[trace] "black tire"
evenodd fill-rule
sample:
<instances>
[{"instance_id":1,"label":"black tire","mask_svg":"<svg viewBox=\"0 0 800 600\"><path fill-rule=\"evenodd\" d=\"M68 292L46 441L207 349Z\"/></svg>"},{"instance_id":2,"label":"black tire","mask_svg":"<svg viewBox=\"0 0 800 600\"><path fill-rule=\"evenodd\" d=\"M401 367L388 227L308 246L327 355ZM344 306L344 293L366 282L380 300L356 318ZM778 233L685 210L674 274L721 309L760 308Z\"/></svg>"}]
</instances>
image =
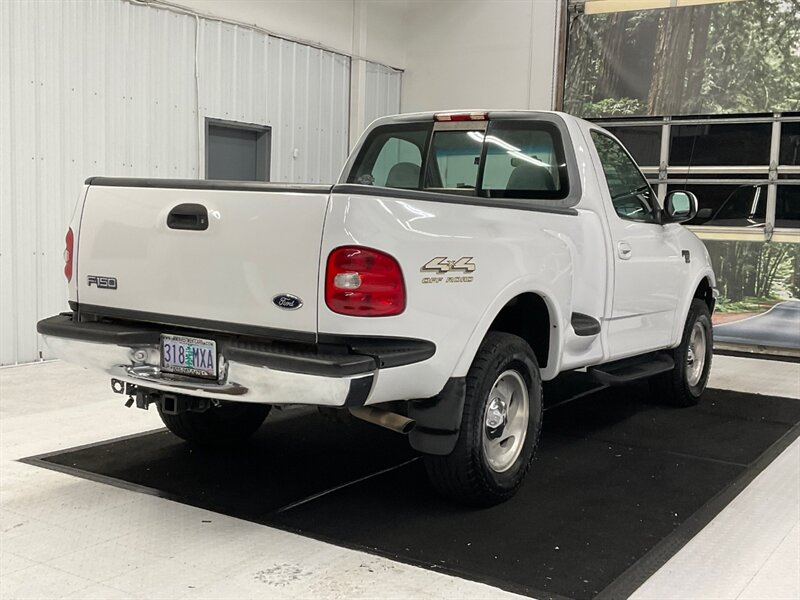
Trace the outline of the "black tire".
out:
<instances>
[{"instance_id":1,"label":"black tire","mask_svg":"<svg viewBox=\"0 0 800 600\"><path fill-rule=\"evenodd\" d=\"M703 301L694 298L691 304L684 328L680 345L671 351L675 364L674 369L651 379L651 389L656 397L664 403L675 406L684 407L694 406L698 403L706 387L711 367L713 352L713 331L709 309ZM702 328L705 334L704 360L699 380L695 382L690 382L689 356L693 329L696 325Z\"/></svg>"},{"instance_id":2,"label":"black tire","mask_svg":"<svg viewBox=\"0 0 800 600\"><path fill-rule=\"evenodd\" d=\"M460 503L482 507L496 505L511 498L520 486L532 462L539 437L542 419L542 391L540 374L536 358L530 347L523 339L507 333L489 332L480 347L466 377L466 395L459 436L455 449L447 456L425 455L424 460L429 478L434 488L442 495ZM514 371L521 377L527 387L528 407L527 431L519 454L510 467L500 472L490 466L483 446L486 412L490 401L489 394L498 378L509 370Z\"/></svg>"},{"instance_id":3,"label":"black tire","mask_svg":"<svg viewBox=\"0 0 800 600\"><path fill-rule=\"evenodd\" d=\"M158 403L158 412L163 422L172 433L191 443L203 446L214 447L230 446L244 443L258 430L270 411L271 405L245 403L225 402L217 406L212 406L204 412L183 412L179 414L165 414Z\"/></svg>"}]
</instances>

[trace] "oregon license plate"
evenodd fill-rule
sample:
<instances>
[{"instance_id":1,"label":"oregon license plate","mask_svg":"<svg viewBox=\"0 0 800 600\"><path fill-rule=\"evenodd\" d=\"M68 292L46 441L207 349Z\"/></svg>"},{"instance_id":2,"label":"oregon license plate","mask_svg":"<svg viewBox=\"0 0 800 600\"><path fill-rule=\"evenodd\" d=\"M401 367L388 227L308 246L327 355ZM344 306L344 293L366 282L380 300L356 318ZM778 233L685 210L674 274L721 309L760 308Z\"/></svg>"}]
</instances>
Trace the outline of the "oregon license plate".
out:
<instances>
[{"instance_id":1,"label":"oregon license plate","mask_svg":"<svg viewBox=\"0 0 800 600\"><path fill-rule=\"evenodd\" d=\"M212 340L163 334L161 338L161 370L167 372L211 378L217 378L217 363L216 342Z\"/></svg>"}]
</instances>

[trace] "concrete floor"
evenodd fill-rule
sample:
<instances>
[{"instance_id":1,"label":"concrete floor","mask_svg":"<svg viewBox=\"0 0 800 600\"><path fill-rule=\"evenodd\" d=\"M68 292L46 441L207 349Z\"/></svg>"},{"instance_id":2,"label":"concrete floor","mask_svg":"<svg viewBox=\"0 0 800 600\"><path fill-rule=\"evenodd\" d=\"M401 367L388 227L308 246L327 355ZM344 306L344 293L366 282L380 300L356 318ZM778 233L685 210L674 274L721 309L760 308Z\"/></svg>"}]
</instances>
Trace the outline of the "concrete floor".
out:
<instances>
[{"instance_id":1,"label":"concrete floor","mask_svg":"<svg viewBox=\"0 0 800 600\"><path fill-rule=\"evenodd\" d=\"M319 598L518 598L497 589L150 496L19 463L18 458L160 428L156 411L125 410L102 376L59 362L0 368L0 598ZM794 442L700 533L636 592L634 598L662 599L669 598L800 598L800 440ZM716 356L710 387L800 398L800 364Z\"/></svg>"}]
</instances>

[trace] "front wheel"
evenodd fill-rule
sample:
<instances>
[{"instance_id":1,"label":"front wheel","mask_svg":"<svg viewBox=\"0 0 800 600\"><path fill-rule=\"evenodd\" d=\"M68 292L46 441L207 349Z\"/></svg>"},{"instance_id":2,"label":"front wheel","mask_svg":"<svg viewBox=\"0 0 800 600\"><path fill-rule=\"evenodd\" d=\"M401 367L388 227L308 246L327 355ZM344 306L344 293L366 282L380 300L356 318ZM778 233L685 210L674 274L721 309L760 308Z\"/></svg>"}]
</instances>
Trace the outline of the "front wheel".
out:
<instances>
[{"instance_id":1,"label":"front wheel","mask_svg":"<svg viewBox=\"0 0 800 600\"><path fill-rule=\"evenodd\" d=\"M466 378L466 394L459 437L453 452L446 456L425 456L425 465L433 487L443 495L458 502L476 506L491 506L509 499L519 488L531 464L538 441L542 417L542 399L541 380L537 361L529 345L519 337L507 333L489 332L480 347Z\"/></svg>"},{"instance_id":2,"label":"front wheel","mask_svg":"<svg viewBox=\"0 0 800 600\"><path fill-rule=\"evenodd\" d=\"M697 405L706 387L710 373L713 351L713 333L710 313L708 307L703 301L696 299L692 301L684 328L680 345L671 352L676 366L670 371L654 377L651 381L651 387L657 396L666 403L684 407Z\"/></svg>"},{"instance_id":3,"label":"front wheel","mask_svg":"<svg viewBox=\"0 0 800 600\"><path fill-rule=\"evenodd\" d=\"M244 442L252 436L260 427L270 411L271 405L233 402L225 402L213 406L202 412L185 411L178 414L164 413L159 402L157 406L159 414L163 422L172 433L187 441L198 445L214 447L236 445Z\"/></svg>"}]
</instances>

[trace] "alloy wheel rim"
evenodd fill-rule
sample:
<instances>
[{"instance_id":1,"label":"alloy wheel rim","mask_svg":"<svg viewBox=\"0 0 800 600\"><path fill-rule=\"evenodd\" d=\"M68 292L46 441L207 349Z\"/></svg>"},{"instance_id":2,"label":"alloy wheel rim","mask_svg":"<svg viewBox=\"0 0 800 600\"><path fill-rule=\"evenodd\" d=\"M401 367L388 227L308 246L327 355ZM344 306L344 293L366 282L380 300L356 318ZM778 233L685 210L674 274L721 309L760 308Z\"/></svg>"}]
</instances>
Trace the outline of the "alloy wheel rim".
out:
<instances>
[{"instance_id":1,"label":"alloy wheel rim","mask_svg":"<svg viewBox=\"0 0 800 600\"><path fill-rule=\"evenodd\" d=\"M700 322L696 322L693 327L690 337L686 363L686 371L687 383L691 386L696 386L702 377L706 359L707 341L705 329Z\"/></svg>"},{"instance_id":2,"label":"alloy wheel rim","mask_svg":"<svg viewBox=\"0 0 800 600\"><path fill-rule=\"evenodd\" d=\"M527 435L529 411L529 397L527 385L521 375L516 370L506 370L497 377L490 391L484 414L482 433L483 453L490 468L496 472L501 473L510 469L521 453Z\"/></svg>"}]
</instances>

